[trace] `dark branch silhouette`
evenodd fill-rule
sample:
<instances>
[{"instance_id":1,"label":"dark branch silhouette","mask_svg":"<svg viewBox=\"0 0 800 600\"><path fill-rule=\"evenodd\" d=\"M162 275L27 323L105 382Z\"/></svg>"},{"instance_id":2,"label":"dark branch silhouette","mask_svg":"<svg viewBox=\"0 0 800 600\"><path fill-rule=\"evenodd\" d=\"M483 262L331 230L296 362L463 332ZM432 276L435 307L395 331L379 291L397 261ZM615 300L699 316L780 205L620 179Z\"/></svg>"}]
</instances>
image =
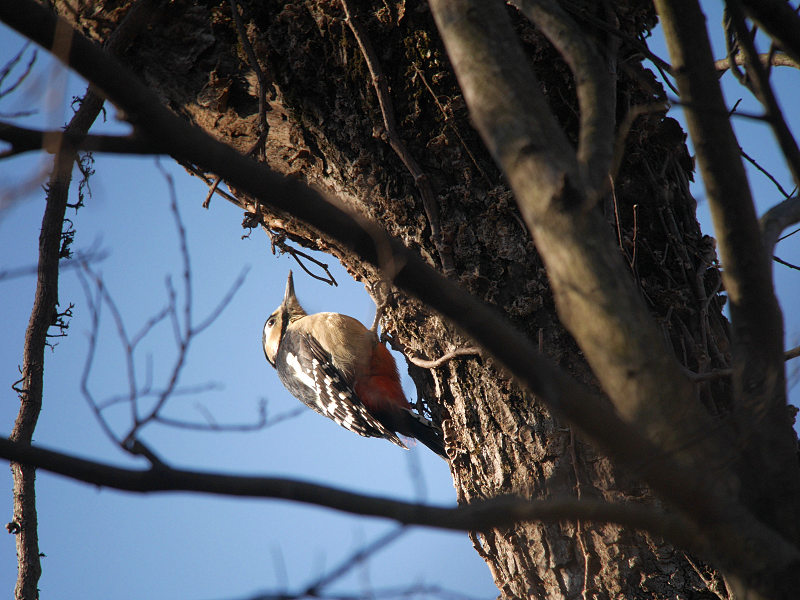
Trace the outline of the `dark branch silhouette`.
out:
<instances>
[{"instance_id":1,"label":"dark branch silhouette","mask_svg":"<svg viewBox=\"0 0 800 600\"><path fill-rule=\"evenodd\" d=\"M37 447L12 442L6 438L0 438L0 457L19 462L94 485L132 492L147 493L186 491L226 496L287 500L329 508L347 513L391 519L403 525L417 525L446 530L482 531L530 520L556 521L578 519L595 522L613 522L653 532L688 548L696 548L700 540L690 525L679 517L640 505L610 503L602 501L569 498L548 500L528 500L510 497L501 497L452 508L418 504L351 492L327 486L291 479L211 473L171 468L160 460L151 461L151 468L145 470L127 469Z\"/></svg>"}]
</instances>

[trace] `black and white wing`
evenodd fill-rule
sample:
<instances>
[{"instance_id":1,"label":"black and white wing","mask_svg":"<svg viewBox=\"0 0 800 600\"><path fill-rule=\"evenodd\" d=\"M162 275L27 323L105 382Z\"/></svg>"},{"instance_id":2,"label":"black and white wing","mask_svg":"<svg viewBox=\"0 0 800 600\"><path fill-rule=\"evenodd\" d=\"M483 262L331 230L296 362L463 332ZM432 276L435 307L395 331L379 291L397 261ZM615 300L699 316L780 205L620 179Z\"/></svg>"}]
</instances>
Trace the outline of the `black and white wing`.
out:
<instances>
[{"instance_id":1,"label":"black and white wing","mask_svg":"<svg viewBox=\"0 0 800 600\"><path fill-rule=\"evenodd\" d=\"M329 418L345 428L362 436L385 438L399 446L406 447L395 434L370 413L355 393L351 384L344 375L333 363L330 356L312 336L307 333L288 328L281 342L276 359L276 365L280 379L284 385L295 397L320 414Z\"/></svg>"}]
</instances>

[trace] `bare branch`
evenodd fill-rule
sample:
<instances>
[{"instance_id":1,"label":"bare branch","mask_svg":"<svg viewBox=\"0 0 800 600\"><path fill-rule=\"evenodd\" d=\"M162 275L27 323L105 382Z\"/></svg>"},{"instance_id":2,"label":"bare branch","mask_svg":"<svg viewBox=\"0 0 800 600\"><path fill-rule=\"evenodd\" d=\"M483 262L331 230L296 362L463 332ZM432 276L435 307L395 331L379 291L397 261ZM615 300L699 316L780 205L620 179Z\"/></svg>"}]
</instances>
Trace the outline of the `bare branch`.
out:
<instances>
[{"instance_id":1,"label":"bare branch","mask_svg":"<svg viewBox=\"0 0 800 600\"><path fill-rule=\"evenodd\" d=\"M760 219L760 225L764 250L771 256L781 235L784 230L800 221L800 196L794 196L785 200L769 209Z\"/></svg>"},{"instance_id":2,"label":"bare branch","mask_svg":"<svg viewBox=\"0 0 800 600\"><path fill-rule=\"evenodd\" d=\"M748 15L759 27L780 44L781 48L797 63L800 64L800 19L791 4L782 0L743 0L743 4Z\"/></svg>"},{"instance_id":3,"label":"bare branch","mask_svg":"<svg viewBox=\"0 0 800 600\"><path fill-rule=\"evenodd\" d=\"M399 539L407 530L403 525L392 529L369 544L366 545L341 562L339 565L312 583L307 586L300 596L309 596L313 597L318 596L320 591L345 575L355 567L381 550Z\"/></svg>"},{"instance_id":4,"label":"bare branch","mask_svg":"<svg viewBox=\"0 0 800 600\"><path fill-rule=\"evenodd\" d=\"M333 286L339 286L329 269L329 265L302 251L292 246L287 243L287 232L281 229L268 227L265 225L261 224L262 228L268 236L270 240L272 254L275 254L276 249L282 253L289 254L308 275L315 279L326 283ZM310 261L323 269L325 273L324 277L314 273L305 265L304 260ZM243 225L247 227L256 226L255 215L248 214Z\"/></svg>"},{"instance_id":5,"label":"bare branch","mask_svg":"<svg viewBox=\"0 0 800 600\"><path fill-rule=\"evenodd\" d=\"M616 47L606 49L608 56L601 56L596 45L559 4L552 0L515 0L511 3L518 7L530 21L536 24L561 54L573 72L580 109L580 123L577 159L585 182L587 201L593 205L606 190L614 152L614 131L616 104L615 77ZM612 35L609 40L617 40Z\"/></svg>"},{"instance_id":6,"label":"bare branch","mask_svg":"<svg viewBox=\"0 0 800 600\"><path fill-rule=\"evenodd\" d=\"M225 496L282 499L331 508L343 512L391 519L405 525L420 525L438 529L484 531L522 521L537 520L552 521L580 519L595 522L614 522L655 533L685 548L697 548L698 540L692 527L680 518L643 505L629 504L612 504L604 501L567 499L529 500L512 497L500 497L455 508L448 508L418 504L349 492L339 489L292 479L229 475L176 469L162 463L156 468L138 470L116 467L41 448L15 443L0 437L0 457L29 465L94 485L142 493L173 491L191 491Z\"/></svg>"},{"instance_id":7,"label":"bare branch","mask_svg":"<svg viewBox=\"0 0 800 600\"><path fill-rule=\"evenodd\" d=\"M346 21L360 48L370 73L373 87L377 96L389 144L406 167L413 178L421 196L431 232L432 239L438 251L444 273L447 278L454 273L452 250L442 237L440 229L438 202L428 177L408 150L398 132L388 84L380 66L380 63L360 22L352 13L348 0L340 0L346 16Z\"/></svg>"},{"instance_id":8,"label":"bare branch","mask_svg":"<svg viewBox=\"0 0 800 600\"><path fill-rule=\"evenodd\" d=\"M192 326L191 333L196 336L202 332L217 320L225 308L229 305L233 298L244 283L251 267L245 266L231 285L226 293L220 300L215 308L211 310L206 318Z\"/></svg>"},{"instance_id":9,"label":"bare branch","mask_svg":"<svg viewBox=\"0 0 800 600\"><path fill-rule=\"evenodd\" d=\"M771 182L785 198L789 198L792 193L787 192L774 176L752 157L740 148L740 152L742 156Z\"/></svg>"},{"instance_id":10,"label":"bare branch","mask_svg":"<svg viewBox=\"0 0 800 600\"><path fill-rule=\"evenodd\" d=\"M773 256L772 259L776 262L790 268L791 269L800 271L800 266L794 264L789 262L782 259L777 256Z\"/></svg>"},{"instance_id":11,"label":"bare branch","mask_svg":"<svg viewBox=\"0 0 800 600\"><path fill-rule=\"evenodd\" d=\"M108 252L104 250L91 250L84 252L76 252L69 261L61 261L59 268L61 272L71 269L80 268L82 262L89 264L104 261L108 256ZM0 270L0 281L29 276L35 276L39 270L37 264L20 267Z\"/></svg>"},{"instance_id":12,"label":"bare branch","mask_svg":"<svg viewBox=\"0 0 800 600\"><path fill-rule=\"evenodd\" d=\"M4 89L0 89L0 98L7 96L14 92L30 74L37 58L38 51L35 48L32 52L27 64L20 74L19 74L14 82ZM10 59L0 71L0 86L5 83L6 79L19 63L23 56L30 46L30 42L26 42L17 54Z\"/></svg>"},{"instance_id":13,"label":"bare branch","mask_svg":"<svg viewBox=\"0 0 800 600\"><path fill-rule=\"evenodd\" d=\"M760 60L765 67L770 66L785 66L800 69L800 65L787 55L780 53L773 54L763 53L758 55ZM714 61L714 67L718 72L723 73L730 68L730 58L725 58ZM745 56L741 53L737 53L732 57L736 65L741 66L745 64Z\"/></svg>"},{"instance_id":14,"label":"bare branch","mask_svg":"<svg viewBox=\"0 0 800 600\"><path fill-rule=\"evenodd\" d=\"M81 377L81 392L93 412L105 435L116 445L120 443L120 441L102 414L102 410L91 392L89 385L89 379L93 365L99 337L99 329L103 298L100 289L96 289L94 295L84 273L86 269L77 272L87 303L91 320L91 327L89 335L89 345Z\"/></svg>"},{"instance_id":15,"label":"bare branch","mask_svg":"<svg viewBox=\"0 0 800 600\"><path fill-rule=\"evenodd\" d=\"M260 148L264 153L266 141L269 133L269 126L266 114L270 108L266 100L266 93L271 84L261 66L250 42L239 11L236 0L230 0L231 10L237 32L238 37L247 57L248 62L251 68L255 72L258 84L259 114L259 121L258 119L259 130L256 142L250 150L249 154ZM208 207L206 202L203 207Z\"/></svg>"},{"instance_id":16,"label":"bare branch","mask_svg":"<svg viewBox=\"0 0 800 600\"><path fill-rule=\"evenodd\" d=\"M90 135L70 129L62 131L53 130L43 131L17 126L4 122L0 122L0 139L11 144L11 148L0 153L0 159L8 158L25 152L43 150L53 155L63 149L73 152L78 150L147 155L161 153L163 149L138 136Z\"/></svg>"},{"instance_id":17,"label":"bare branch","mask_svg":"<svg viewBox=\"0 0 800 600\"><path fill-rule=\"evenodd\" d=\"M800 493L795 437L785 416L786 397L783 350L783 325L781 311L774 293L770 257L764 246L740 151L729 118L724 114L725 106L705 25L705 18L696 0L656 0L656 7L663 26L682 99L689 103L685 112L707 193L722 263L722 275L731 310L734 407L734 427L748 434L748 443L742 447L735 468L742 482L740 495L748 505L758 507L779 497L796 497ZM791 514L762 516L776 526L791 532L790 537L797 535L798 527L793 508L786 508ZM702 104L711 110L697 111L692 104Z\"/></svg>"},{"instance_id":18,"label":"bare branch","mask_svg":"<svg viewBox=\"0 0 800 600\"><path fill-rule=\"evenodd\" d=\"M411 356L407 358L411 363L419 367L430 369L437 368L443 364L457 357L464 356L480 356L480 352L478 348L470 347L465 348L458 348L453 350L434 360L427 360Z\"/></svg>"},{"instance_id":19,"label":"bare branch","mask_svg":"<svg viewBox=\"0 0 800 600\"><path fill-rule=\"evenodd\" d=\"M416 584L399 587L389 587L366 591L359 593L339 593L335 592L316 594L311 596L300 593L291 593L286 591L261 593L242 600L301 600L307 598L312 598L316 600L368 600L409 599L424 598L428 599L439 598L443 600L481 600L483 599L435 585Z\"/></svg>"},{"instance_id":20,"label":"bare branch","mask_svg":"<svg viewBox=\"0 0 800 600\"><path fill-rule=\"evenodd\" d=\"M165 307L149 318L133 336L128 333L121 311L99 275L95 273L84 263L84 272L92 281L99 298L93 303L88 285L84 285L93 325L82 381L83 393L107 435L123 449L149 456L153 453L137 444L136 438L139 431L151 422L159 422L187 428L211 430L235 429L242 430L244 426L205 426L178 421L163 417L161 413L170 398L187 390L178 387L179 378L186 361L192 341L215 321L229 304L235 294L244 282L248 269L243 270L215 308L198 324L193 323L192 308L193 299L191 266L185 228L179 213L172 177L162 169L168 184L170 195L170 208L176 229L183 266L182 275L184 286L184 295L182 309L182 321L179 314L178 299L170 278L167 278L168 301ZM113 397L98 403L89 391L88 384L97 343L100 304L105 304L111 312L124 353L129 387L127 395ZM165 386L157 391L152 389L149 380L143 387L139 385L134 358L138 346L154 328L168 318L171 322L177 348L177 353ZM121 437L116 436L103 414L106 409L124 402L130 405L130 425L127 433ZM140 400L149 397L156 398L149 410L142 416L139 411ZM248 430L263 427L263 422L255 426L247 426Z\"/></svg>"},{"instance_id":21,"label":"bare branch","mask_svg":"<svg viewBox=\"0 0 800 600\"><path fill-rule=\"evenodd\" d=\"M59 262L63 255L62 240L73 166L77 152L72 148L59 146L55 153L54 163L47 187L46 203L39 239L39 257L36 293L26 334L23 355L21 406L10 437L15 443L30 444L42 406L43 396L44 355L49 329L54 324L54 315L58 304ZM14 485L14 520L19 526L16 542L17 547L18 569L15 597L20 600L33 600L39 597L37 584L41 574L40 555L38 541L38 522L35 498L35 470L27 466L12 462ZM90 87L64 133L64 136L84 136L101 110L103 101ZM109 39L109 50L114 53L138 31L143 22L141 7L145 2L138 2ZM33 58L26 71L32 66Z\"/></svg>"},{"instance_id":22,"label":"bare branch","mask_svg":"<svg viewBox=\"0 0 800 600\"><path fill-rule=\"evenodd\" d=\"M752 40L751 34L745 22L744 12L739 4L739 0L730 0L726 3L731 17L732 26L736 33L737 42L745 56L748 79L751 83L750 87L766 111L767 121L771 127L794 179L796 186L800 186L800 149L784 117L771 86L768 74L757 53Z\"/></svg>"},{"instance_id":23,"label":"bare branch","mask_svg":"<svg viewBox=\"0 0 800 600\"><path fill-rule=\"evenodd\" d=\"M227 424L219 424L204 406L196 403L195 408L203 414L206 420L205 424L174 419L158 414L154 420L162 424L178 428L199 431L216 432L247 432L258 431L298 417L307 411L304 407L285 412L269 419L267 417L265 401L259 404L259 420L253 423Z\"/></svg>"}]
</instances>

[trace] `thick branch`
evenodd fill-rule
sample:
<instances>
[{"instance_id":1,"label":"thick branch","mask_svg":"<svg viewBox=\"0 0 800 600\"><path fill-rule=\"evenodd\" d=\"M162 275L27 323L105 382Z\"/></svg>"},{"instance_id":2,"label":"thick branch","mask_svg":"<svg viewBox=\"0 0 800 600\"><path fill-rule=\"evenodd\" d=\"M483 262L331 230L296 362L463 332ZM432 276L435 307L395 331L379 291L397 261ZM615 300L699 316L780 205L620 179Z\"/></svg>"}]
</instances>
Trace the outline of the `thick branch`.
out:
<instances>
[{"instance_id":1,"label":"thick branch","mask_svg":"<svg viewBox=\"0 0 800 600\"><path fill-rule=\"evenodd\" d=\"M594 204L606 188L613 155L616 102L615 82L616 56L602 57L598 51L598 47L577 24L568 13L553 0L514 0L514 4L536 25L563 56L574 75L580 111L580 125L577 158L588 193L590 203ZM617 41L612 35L608 38Z\"/></svg>"},{"instance_id":2,"label":"thick branch","mask_svg":"<svg viewBox=\"0 0 800 600\"><path fill-rule=\"evenodd\" d=\"M788 54L796 63L800 65L800 19L791 4L782 0L741 0L748 15L757 25L779 43L782 50Z\"/></svg>"},{"instance_id":3,"label":"thick branch","mask_svg":"<svg viewBox=\"0 0 800 600\"><path fill-rule=\"evenodd\" d=\"M598 213L579 210L585 205L573 154L547 107L538 82L527 64L503 5L479 0L430 0L431 8L478 131L508 178L547 269L561 319L579 343L599 380L624 418L639 425L650 440L655 440L677 460L698 470L712 468L722 490L732 483L726 463L732 448L721 441L722 428L713 426L696 403L691 387L651 319ZM746 576L749 585L762 586L755 571ZM723 567L736 572L739 568L719 557ZM723 532L713 525L707 531L712 537ZM787 580L776 580L776 585L787 590ZM719 495L715 501L720 508L726 502Z\"/></svg>"},{"instance_id":4,"label":"thick branch","mask_svg":"<svg viewBox=\"0 0 800 600\"><path fill-rule=\"evenodd\" d=\"M507 15L499 4L468 0L430 3L473 119L481 135L509 179L524 218L547 269L561 319L574 336L618 411L672 456L687 465L699 466L698 455L719 465L724 461L713 435L703 434L703 442L698 442L700 430L713 430L694 402L693 390L656 328L603 219L596 211L587 210L575 155L548 108L540 86L526 62Z\"/></svg>"},{"instance_id":5,"label":"thick branch","mask_svg":"<svg viewBox=\"0 0 800 600\"><path fill-rule=\"evenodd\" d=\"M793 196L770 208L760 219L760 225L765 252L771 256L782 232L789 227L796 223L800 222L800 196Z\"/></svg>"},{"instance_id":6,"label":"thick branch","mask_svg":"<svg viewBox=\"0 0 800 600\"><path fill-rule=\"evenodd\" d=\"M406 525L418 525L445 530L486 531L524 521L555 521L579 519L596 522L611 522L655 533L683 547L695 547L700 543L690 525L681 519L642 505L609 503L601 500L578 500L571 498L544 500L530 500L512 497L501 497L453 508L419 504L350 492L336 488L297 480L257 476L233 475L175 469L162 464L147 470L128 469L109 465L50 450L17 443L0 437L0 457L98 486L139 493L186 491L234 497L246 497L290 500L359 515L387 518Z\"/></svg>"},{"instance_id":7,"label":"thick branch","mask_svg":"<svg viewBox=\"0 0 800 600\"><path fill-rule=\"evenodd\" d=\"M708 196L723 266L723 277L731 311L733 346L733 383L736 406L735 420L739 423L741 454L737 468L743 479L742 494L748 504L762 511L768 507L789 506L789 514L777 515L763 514L762 518L785 531L790 538L798 539L798 515L792 509L800 492L800 483L794 438L785 413L786 402L784 373L782 316L773 289L770 258L763 245L748 182L719 84L701 9L695 0L656 0L688 122ZM787 500L775 502L776 496Z\"/></svg>"}]
</instances>

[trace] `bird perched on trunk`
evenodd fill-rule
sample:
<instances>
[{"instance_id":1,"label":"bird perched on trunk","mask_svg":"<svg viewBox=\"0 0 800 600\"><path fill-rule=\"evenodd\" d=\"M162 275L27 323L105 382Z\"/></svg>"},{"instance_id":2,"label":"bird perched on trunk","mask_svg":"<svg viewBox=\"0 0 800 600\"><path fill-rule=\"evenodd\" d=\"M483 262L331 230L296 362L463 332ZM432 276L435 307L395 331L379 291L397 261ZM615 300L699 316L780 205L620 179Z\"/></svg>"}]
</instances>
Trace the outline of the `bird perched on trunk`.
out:
<instances>
[{"instance_id":1,"label":"bird perched on trunk","mask_svg":"<svg viewBox=\"0 0 800 600\"><path fill-rule=\"evenodd\" d=\"M314 410L361 436L384 438L406 449L397 434L415 438L442 457L447 458L440 433L430 421L412 411L402 389L395 360L374 332L352 317L336 313L326 312L308 315L297 300L290 270L283 301L264 323L262 341L266 359L275 368L282 383L295 397Z\"/></svg>"}]
</instances>

